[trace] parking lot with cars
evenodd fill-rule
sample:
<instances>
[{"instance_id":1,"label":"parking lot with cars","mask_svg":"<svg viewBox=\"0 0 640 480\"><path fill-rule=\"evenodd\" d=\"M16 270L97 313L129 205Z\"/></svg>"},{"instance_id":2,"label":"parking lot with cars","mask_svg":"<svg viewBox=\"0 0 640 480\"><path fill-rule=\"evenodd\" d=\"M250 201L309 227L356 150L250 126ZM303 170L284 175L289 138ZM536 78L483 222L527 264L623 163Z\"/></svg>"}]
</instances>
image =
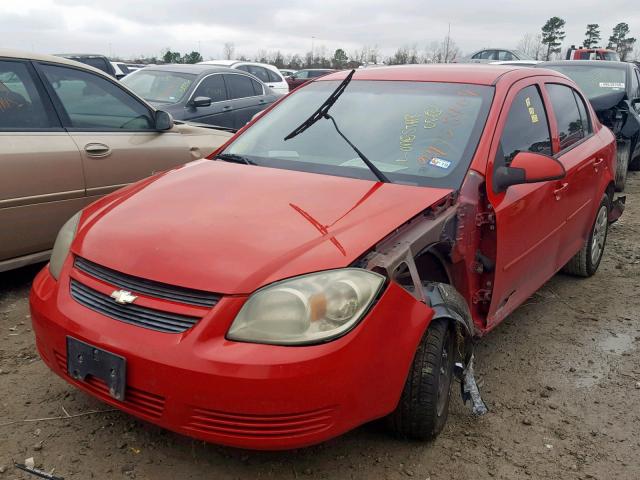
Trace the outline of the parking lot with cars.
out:
<instances>
[{"instance_id":1,"label":"parking lot with cars","mask_svg":"<svg viewBox=\"0 0 640 480\"><path fill-rule=\"evenodd\" d=\"M448 34L421 53L405 45L379 63L377 47L347 54L341 47L328 59L323 45L306 57L261 51L250 60L227 41L220 57L166 50L158 57L120 58L95 52L51 55L0 49L0 364L0 478L203 478L463 478L638 479L640 372L639 286L640 170L640 66L628 23L616 23L605 49L598 24L587 24L584 43L563 49L566 20L553 15L536 36L526 33L516 49L490 45L465 56Z\"/></svg>"},{"instance_id":2,"label":"parking lot with cars","mask_svg":"<svg viewBox=\"0 0 640 480\"><path fill-rule=\"evenodd\" d=\"M453 390L450 421L438 439L428 445L391 438L380 423L370 423L336 439L314 447L286 452L257 452L221 447L184 437L137 420L73 388L50 372L36 353L27 299L32 279L42 264L0 274L0 391L6 392L0 404L0 435L3 439L0 460L6 478L23 478L11 465L33 456L36 466L66 478L137 478L141 479L206 478L234 479L239 478L411 478L447 480L451 478L552 479L636 479L640 463L637 456L640 401L640 329L638 325L640 253L636 239L640 229L640 176L631 172L627 185L628 207L622 218L611 227L607 250L597 276L582 280L560 274L549 281L490 335L481 341L477 349L477 376L490 413L474 419Z\"/></svg>"}]
</instances>

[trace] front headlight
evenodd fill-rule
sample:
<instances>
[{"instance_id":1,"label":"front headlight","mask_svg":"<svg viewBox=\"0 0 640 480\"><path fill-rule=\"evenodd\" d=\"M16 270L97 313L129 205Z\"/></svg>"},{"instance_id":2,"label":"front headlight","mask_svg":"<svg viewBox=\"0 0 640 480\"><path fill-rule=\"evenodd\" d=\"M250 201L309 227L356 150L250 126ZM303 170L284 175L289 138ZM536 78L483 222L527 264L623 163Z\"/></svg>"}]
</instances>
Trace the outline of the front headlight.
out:
<instances>
[{"instance_id":1,"label":"front headlight","mask_svg":"<svg viewBox=\"0 0 640 480\"><path fill-rule=\"evenodd\" d=\"M231 340L273 344L289 345L319 343L339 336L353 327L365 314L384 283L384 277L371 271L354 268L348 268L310 274L272 284L257 291L250 296L236 317L227 335Z\"/></svg>"},{"instance_id":2,"label":"front headlight","mask_svg":"<svg viewBox=\"0 0 640 480\"><path fill-rule=\"evenodd\" d=\"M63 225L58 234L54 245L49 265L49 269L52 276L57 280L59 277L62 267L67 256L72 242L76 235L81 212L78 212Z\"/></svg>"}]
</instances>

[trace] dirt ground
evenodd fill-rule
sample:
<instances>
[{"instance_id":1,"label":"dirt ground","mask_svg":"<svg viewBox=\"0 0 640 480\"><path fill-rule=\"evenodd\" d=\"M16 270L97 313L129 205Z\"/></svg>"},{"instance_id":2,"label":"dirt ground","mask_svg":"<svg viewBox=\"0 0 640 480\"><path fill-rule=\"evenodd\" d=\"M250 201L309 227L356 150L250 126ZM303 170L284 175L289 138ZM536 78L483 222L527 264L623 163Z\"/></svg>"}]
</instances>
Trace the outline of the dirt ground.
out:
<instances>
[{"instance_id":1,"label":"dirt ground","mask_svg":"<svg viewBox=\"0 0 640 480\"><path fill-rule=\"evenodd\" d=\"M36 353L27 302L31 279L41 265L0 275L0 480L34 478L14 468L13 464L34 456L36 466L68 479L96 479L127 478L147 479L342 478L373 479L414 477L420 479L640 479L640 297L637 290L640 285L640 174L629 177L627 212L611 229L603 262L596 276L585 280L558 275L479 344L477 350L477 373L490 413L474 419L460 401L456 384L449 421L442 435L432 443L405 442L388 436L378 423L369 424L322 445L290 452L271 453L244 451L211 445L161 430L118 411L61 419L24 422L28 419L62 416L109 408L71 387L47 369Z\"/></svg>"}]
</instances>

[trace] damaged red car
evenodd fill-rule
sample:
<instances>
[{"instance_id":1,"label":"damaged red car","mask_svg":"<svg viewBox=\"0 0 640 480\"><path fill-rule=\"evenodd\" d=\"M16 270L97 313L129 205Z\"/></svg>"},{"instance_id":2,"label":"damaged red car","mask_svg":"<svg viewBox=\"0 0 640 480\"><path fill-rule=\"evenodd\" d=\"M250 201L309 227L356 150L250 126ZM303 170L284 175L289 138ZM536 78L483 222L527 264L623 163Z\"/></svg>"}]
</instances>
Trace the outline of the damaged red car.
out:
<instances>
[{"instance_id":1,"label":"damaged red car","mask_svg":"<svg viewBox=\"0 0 640 480\"><path fill-rule=\"evenodd\" d=\"M406 438L432 439L445 425L452 385L457 379L475 414L486 412L473 376L473 341L490 331L560 269L578 276L594 275L602 258L609 224L621 215L624 199L614 199L615 141L573 82L557 72L509 67L456 65L385 68L333 73L296 90L246 127L207 160L193 162L112 193L70 219L59 234L49 265L36 276L31 295L32 319L39 352L47 365L70 384L132 415L174 431L210 442L253 449L288 449L321 442L375 419L385 418L391 430Z\"/></svg>"}]
</instances>

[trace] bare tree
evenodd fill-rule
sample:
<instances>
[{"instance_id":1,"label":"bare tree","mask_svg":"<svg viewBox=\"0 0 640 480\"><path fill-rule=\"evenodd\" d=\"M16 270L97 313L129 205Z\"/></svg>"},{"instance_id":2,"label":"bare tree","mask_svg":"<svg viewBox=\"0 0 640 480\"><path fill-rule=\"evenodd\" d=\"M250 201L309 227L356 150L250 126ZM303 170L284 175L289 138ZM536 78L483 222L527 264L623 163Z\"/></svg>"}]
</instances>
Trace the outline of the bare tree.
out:
<instances>
[{"instance_id":1,"label":"bare tree","mask_svg":"<svg viewBox=\"0 0 640 480\"><path fill-rule=\"evenodd\" d=\"M425 54L422 61L426 63L450 63L461 55L461 51L453 39L449 35L445 35L441 42L433 41L425 50Z\"/></svg>"},{"instance_id":2,"label":"bare tree","mask_svg":"<svg viewBox=\"0 0 640 480\"><path fill-rule=\"evenodd\" d=\"M538 34L526 33L520 41L517 46L517 48L526 54L537 60L541 60L544 52L544 46L542 42L542 35Z\"/></svg>"},{"instance_id":3,"label":"bare tree","mask_svg":"<svg viewBox=\"0 0 640 480\"><path fill-rule=\"evenodd\" d=\"M226 42L224 45L223 54L224 58L228 60L229 60L233 59L235 50L235 46L234 43L230 42Z\"/></svg>"}]
</instances>

